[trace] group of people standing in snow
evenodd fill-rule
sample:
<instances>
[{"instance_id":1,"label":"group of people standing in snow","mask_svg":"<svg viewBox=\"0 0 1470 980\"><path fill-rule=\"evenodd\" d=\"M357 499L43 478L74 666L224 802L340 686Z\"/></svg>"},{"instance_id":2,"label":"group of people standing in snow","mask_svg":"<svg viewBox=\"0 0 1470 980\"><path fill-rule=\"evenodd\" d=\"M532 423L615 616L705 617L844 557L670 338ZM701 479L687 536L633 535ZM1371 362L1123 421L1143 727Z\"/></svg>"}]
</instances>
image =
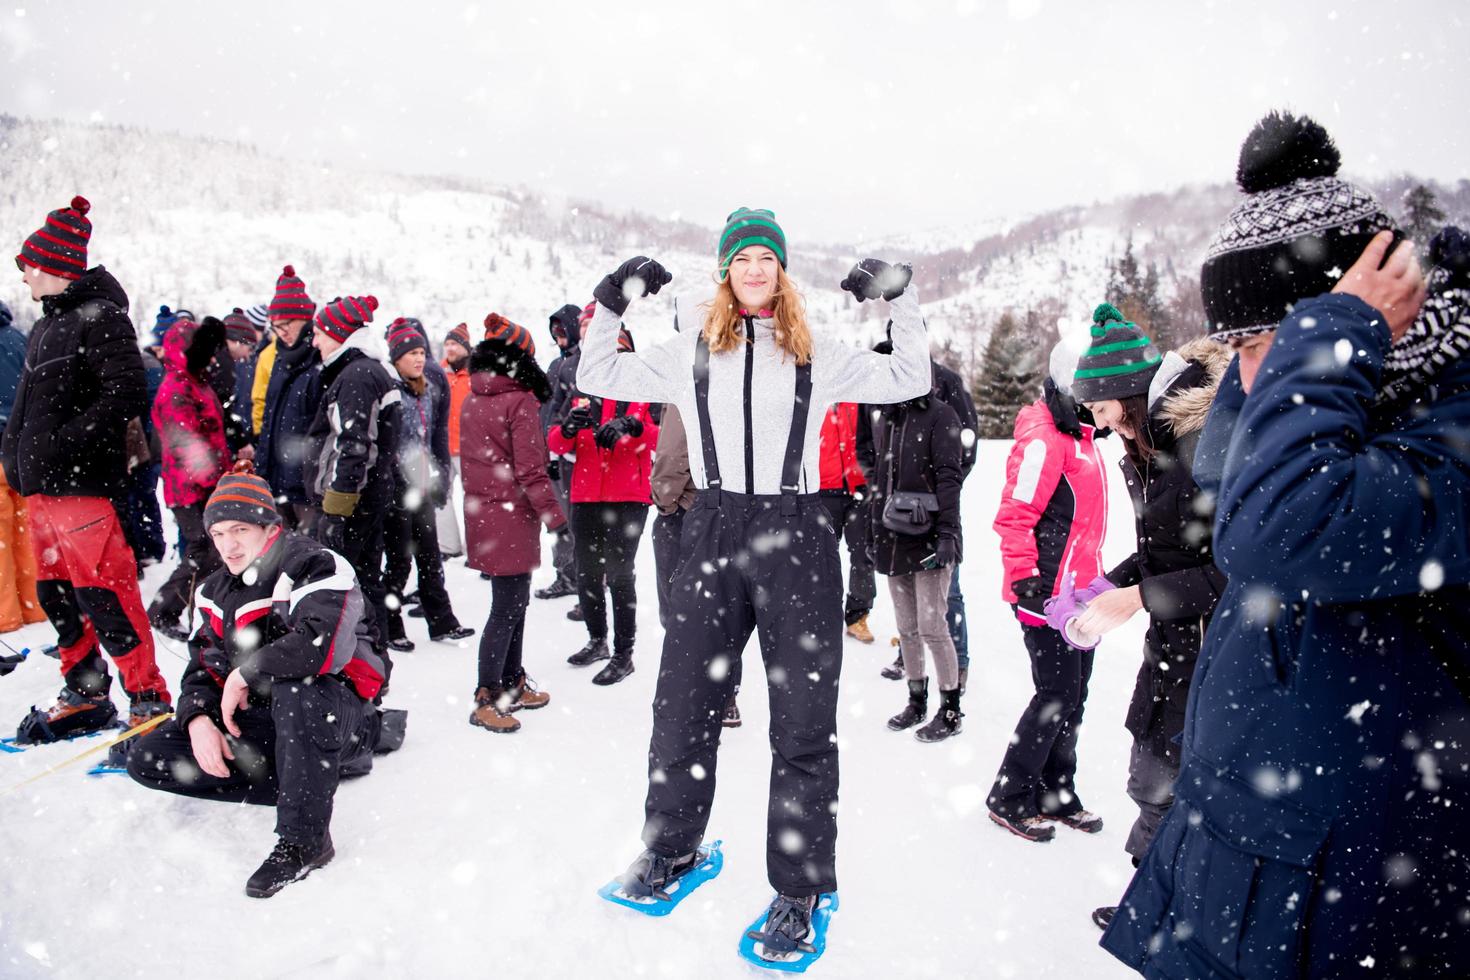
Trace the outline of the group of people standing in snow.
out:
<instances>
[{"instance_id":1,"label":"group of people standing in snow","mask_svg":"<svg viewBox=\"0 0 1470 980\"><path fill-rule=\"evenodd\" d=\"M961 380L933 361L909 268L864 258L839 285L857 300L887 303L888 340L867 352L810 329L774 213L743 208L731 213L717 241L717 293L666 342L639 351L622 320L630 305L673 279L655 258L630 258L548 320L560 356L543 372L529 330L493 312L478 343L458 324L435 363L424 326L408 315L375 327L376 297L345 296L319 307L288 265L271 302L218 319L162 309L148 353L139 352L122 289L103 267L88 268L89 204L79 197L27 239L17 261L44 313L31 332L2 448L11 508L29 508L36 599L17 560L18 609L55 625L65 685L58 701L22 722L21 740L46 741L111 725L109 653L131 701L128 770L142 784L178 793L277 805L279 842L246 889L267 896L332 859L329 822L336 785L403 741L403 713L381 708L395 653L413 649L401 617L416 604L433 640L466 640L444 585L443 557L459 553L491 583L471 724L505 734L550 699L525 672L526 615L547 529L557 576L540 597L574 595L589 641L568 659L611 686L634 671L637 589L632 566L651 507L662 650L654 699L642 852L619 881L633 900L662 896L702 861L722 727L738 725L742 652L757 632L772 699L767 868L776 896L755 936L772 959L807 950L821 897L836 891L837 706L844 634L869 643L876 572L889 579L908 702L887 724L932 743L959 733L968 670L959 492L976 459L974 408ZM1085 352L1059 345L1039 398L1020 412L998 515L1004 598L1017 617L1036 689L1006 749L988 798L990 820L1030 842L1103 827L1076 786L1078 739L1096 647L1134 615L1149 617L1127 725L1134 740L1125 783L1139 811L1124 845L1138 871L1124 896L1094 913L1108 951L1148 976L1331 976L1379 965L1406 975L1463 976L1468 965L1462 811L1470 778L1470 649L1454 615L1470 587L1470 241L1450 228L1433 243L1429 277L1373 196L1337 176L1338 150L1312 120L1272 113L1246 138L1237 175L1245 197L1214 239L1200 276L1210 336L1164 353L1116 307L1098 305ZM1111 570L1101 564L1108 485L1097 440L1116 434L1137 530L1134 553ZM154 483L160 476L181 537L181 563L145 612L136 569L163 552ZM154 661L152 629L190 645L177 706ZM940 703L930 718L927 649ZM463 484L462 536L452 480ZM851 555L845 588L838 543Z\"/></svg>"}]
</instances>

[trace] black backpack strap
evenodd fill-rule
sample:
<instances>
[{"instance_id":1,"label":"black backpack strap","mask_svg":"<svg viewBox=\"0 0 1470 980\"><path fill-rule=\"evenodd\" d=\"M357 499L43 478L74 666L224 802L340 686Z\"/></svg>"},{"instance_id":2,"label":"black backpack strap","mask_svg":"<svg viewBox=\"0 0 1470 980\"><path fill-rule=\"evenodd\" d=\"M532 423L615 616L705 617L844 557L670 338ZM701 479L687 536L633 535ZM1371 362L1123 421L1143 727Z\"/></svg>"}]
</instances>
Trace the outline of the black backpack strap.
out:
<instances>
[{"instance_id":1,"label":"black backpack strap","mask_svg":"<svg viewBox=\"0 0 1470 980\"><path fill-rule=\"evenodd\" d=\"M783 496L783 513L794 513L794 497L799 491L801 482L804 447L809 416L812 391L812 371L809 363L797 366L795 372L795 396L791 426L782 471L781 492Z\"/></svg>"},{"instance_id":2,"label":"black backpack strap","mask_svg":"<svg viewBox=\"0 0 1470 980\"><path fill-rule=\"evenodd\" d=\"M698 338L693 372L696 404L707 489L719 490L722 483L713 435L708 402L710 353L706 339L701 332Z\"/></svg>"}]
</instances>

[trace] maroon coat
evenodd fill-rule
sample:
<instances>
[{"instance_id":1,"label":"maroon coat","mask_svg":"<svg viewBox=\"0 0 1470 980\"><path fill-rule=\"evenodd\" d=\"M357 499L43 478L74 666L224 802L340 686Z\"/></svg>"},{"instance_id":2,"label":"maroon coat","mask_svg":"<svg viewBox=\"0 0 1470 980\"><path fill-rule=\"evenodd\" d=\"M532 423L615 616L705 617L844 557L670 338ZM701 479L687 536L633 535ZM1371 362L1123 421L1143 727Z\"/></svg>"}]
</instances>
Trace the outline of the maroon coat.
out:
<instances>
[{"instance_id":1,"label":"maroon coat","mask_svg":"<svg viewBox=\"0 0 1470 980\"><path fill-rule=\"evenodd\" d=\"M548 451L539 420L539 408L550 390L545 375L532 359L491 340L477 346L471 357L470 393L462 405L460 419L460 450L469 567L495 576L529 573L541 565L540 524L555 531L566 521L557 503L547 473Z\"/></svg>"}]
</instances>

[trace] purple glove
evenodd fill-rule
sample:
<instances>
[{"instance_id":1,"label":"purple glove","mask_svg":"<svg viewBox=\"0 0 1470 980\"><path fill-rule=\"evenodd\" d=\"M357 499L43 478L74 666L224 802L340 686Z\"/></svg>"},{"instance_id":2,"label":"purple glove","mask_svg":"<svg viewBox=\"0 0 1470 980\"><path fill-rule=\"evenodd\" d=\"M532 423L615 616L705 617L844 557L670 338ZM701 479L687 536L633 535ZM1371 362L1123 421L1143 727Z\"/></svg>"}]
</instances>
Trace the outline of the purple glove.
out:
<instances>
[{"instance_id":1,"label":"purple glove","mask_svg":"<svg viewBox=\"0 0 1470 980\"><path fill-rule=\"evenodd\" d=\"M1107 591L1113 590L1117 587L1103 576L1096 576L1088 586L1076 594L1077 600L1085 605Z\"/></svg>"},{"instance_id":2,"label":"purple glove","mask_svg":"<svg viewBox=\"0 0 1470 980\"><path fill-rule=\"evenodd\" d=\"M1101 636L1079 633L1072 622L1085 611L1087 604L1099 594L1115 587L1100 575L1086 588L1080 592L1075 591L1075 573L1070 573L1058 595L1046 601L1044 608L1048 625L1057 630L1069 645L1080 650L1092 650L1100 643Z\"/></svg>"}]
</instances>

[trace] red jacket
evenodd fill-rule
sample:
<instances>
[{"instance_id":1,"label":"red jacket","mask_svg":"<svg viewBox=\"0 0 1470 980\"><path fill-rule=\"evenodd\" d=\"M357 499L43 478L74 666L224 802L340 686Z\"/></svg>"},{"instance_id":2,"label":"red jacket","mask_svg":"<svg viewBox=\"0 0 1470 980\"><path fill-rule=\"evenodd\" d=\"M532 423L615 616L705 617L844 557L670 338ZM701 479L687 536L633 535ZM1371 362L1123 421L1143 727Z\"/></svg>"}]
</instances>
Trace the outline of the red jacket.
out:
<instances>
[{"instance_id":1,"label":"red jacket","mask_svg":"<svg viewBox=\"0 0 1470 980\"><path fill-rule=\"evenodd\" d=\"M163 339L165 375L156 395L151 414L162 448L162 473L165 503L169 507L185 507L205 502L219 480L232 464L224 433L223 413L217 395L202 374L212 355L212 350L191 351L202 328L191 320L177 322ZM200 338L200 343L213 347L213 338Z\"/></svg>"},{"instance_id":2,"label":"red jacket","mask_svg":"<svg viewBox=\"0 0 1470 980\"><path fill-rule=\"evenodd\" d=\"M602 450L595 443L596 428L579 430L574 440L565 438L559 425L550 426L547 439L551 453L575 457L570 499L574 503L619 502L651 503L650 487L651 457L658 440L658 427L653 421L648 403L623 403L628 406L625 414L643 421L643 432L637 436L623 436L611 450ZM617 403L611 400L603 400L600 421L604 423L615 416Z\"/></svg>"},{"instance_id":3,"label":"red jacket","mask_svg":"<svg viewBox=\"0 0 1470 980\"><path fill-rule=\"evenodd\" d=\"M1014 443L1007 462L1007 479L993 527L1000 536L1003 566L1002 595L1009 604L1018 601L1010 583L1038 575L1050 584L1051 595L1058 594L1068 574L1075 572L1076 587L1081 589L1102 573L1101 550L1107 515L1107 482L1092 426L1079 425L1080 438L1061 432L1046 400L1038 400L1019 411L1014 428ZM1024 622L1038 626L1045 621L1022 609L1017 616ZM1074 416L1069 424L1078 425Z\"/></svg>"},{"instance_id":4,"label":"red jacket","mask_svg":"<svg viewBox=\"0 0 1470 980\"><path fill-rule=\"evenodd\" d=\"M859 405L855 403L839 403L829 407L825 415L820 434L820 490L839 489L849 491L867 484L856 458L856 434Z\"/></svg>"}]
</instances>

